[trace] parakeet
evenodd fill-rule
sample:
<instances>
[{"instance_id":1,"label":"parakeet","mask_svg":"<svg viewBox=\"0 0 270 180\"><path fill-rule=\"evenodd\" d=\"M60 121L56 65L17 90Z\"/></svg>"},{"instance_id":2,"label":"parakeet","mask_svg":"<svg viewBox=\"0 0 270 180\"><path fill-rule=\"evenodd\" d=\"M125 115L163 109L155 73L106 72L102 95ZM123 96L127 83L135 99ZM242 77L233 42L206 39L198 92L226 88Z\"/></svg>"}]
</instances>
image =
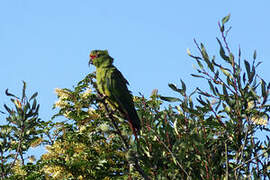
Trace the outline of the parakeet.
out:
<instances>
[{"instance_id":1,"label":"parakeet","mask_svg":"<svg viewBox=\"0 0 270 180\"><path fill-rule=\"evenodd\" d=\"M106 99L113 109L118 109L121 113L128 121L130 125L135 136L135 138L141 127L140 122L138 115L134 106L133 97L131 93L128 89L127 85L129 85L128 81L124 78L122 74L113 64L113 58L109 54L107 50L93 50L90 54L89 64L93 64L96 68L96 73L97 87L99 92L106 97Z\"/></svg>"}]
</instances>

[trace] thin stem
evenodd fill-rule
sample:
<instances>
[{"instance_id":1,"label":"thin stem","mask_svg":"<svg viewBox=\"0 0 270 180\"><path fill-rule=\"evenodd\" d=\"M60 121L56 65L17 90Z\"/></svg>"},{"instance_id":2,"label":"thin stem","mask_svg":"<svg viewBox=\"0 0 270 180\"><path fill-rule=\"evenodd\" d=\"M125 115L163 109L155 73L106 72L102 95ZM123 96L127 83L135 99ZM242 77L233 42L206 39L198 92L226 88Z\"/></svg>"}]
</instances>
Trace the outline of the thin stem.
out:
<instances>
[{"instance_id":1,"label":"thin stem","mask_svg":"<svg viewBox=\"0 0 270 180\"><path fill-rule=\"evenodd\" d=\"M112 111L109 110L107 103L106 103L104 98L102 98L101 101L103 104L108 115L112 122L114 127L117 131L118 136L119 135L125 146L126 151L128 151L130 147L124 136L122 134L115 121L113 116ZM135 168L141 175L145 180L150 180L150 179L145 173L142 169L140 165L139 164L138 160L135 158L134 162L134 166ZM130 164L132 164L129 161L127 162Z\"/></svg>"},{"instance_id":2,"label":"thin stem","mask_svg":"<svg viewBox=\"0 0 270 180\"><path fill-rule=\"evenodd\" d=\"M268 152L270 149L270 147L266 149L265 152L261 153L262 154L257 155L250 159L244 162L235 168L234 167L234 171L235 171L239 168L246 164L246 163L250 163L249 162L254 160L255 159L259 158L259 157L264 155L264 154L268 153Z\"/></svg>"},{"instance_id":3,"label":"thin stem","mask_svg":"<svg viewBox=\"0 0 270 180\"><path fill-rule=\"evenodd\" d=\"M179 162L174 154L166 145L159 137L160 136L156 135L157 139L165 148L171 155L172 157L175 161L177 166L179 166L179 168L183 170L183 171L186 175L189 180L190 178L190 177L183 167ZM156 134L152 129L151 130L149 126L149 130L150 130L155 134Z\"/></svg>"}]
</instances>

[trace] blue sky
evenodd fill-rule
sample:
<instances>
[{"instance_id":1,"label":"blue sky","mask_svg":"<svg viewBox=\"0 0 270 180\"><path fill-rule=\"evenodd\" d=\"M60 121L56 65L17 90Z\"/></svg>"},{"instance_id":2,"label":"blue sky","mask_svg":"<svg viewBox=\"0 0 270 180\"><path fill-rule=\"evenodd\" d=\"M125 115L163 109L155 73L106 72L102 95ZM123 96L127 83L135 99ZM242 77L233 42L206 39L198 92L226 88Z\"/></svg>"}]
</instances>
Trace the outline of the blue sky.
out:
<instances>
[{"instance_id":1,"label":"blue sky","mask_svg":"<svg viewBox=\"0 0 270 180\"><path fill-rule=\"evenodd\" d=\"M232 25L229 41L234 51L241 45L243 57L251 60L254 49L257 49L257 57L264 63L259 69L263 78L269 83L270 51L269 46L270 38L269 34L270 30L269 12L270 0L252 1L235 0L219 1L199 1L191 0L187 1L175 0L168 1L154 0L145 0L129 1L119 0L109 1L101 0L97 1L85 0L73 1L69 0L45 1L25 0L1 1L0 3L0 60L1 64L0 77L0 106L8 102L8 98L4 95L4 89L9 88L11 92L20 94L23 80L27 82L29 95L37 90L39 94L38 98L41 105L40 115L43 120L49 120L53 114L52 105L56 101L55 88L70 88L95 68L87 66L89 51L93 49L108 49L111 55L115 60L115 64L131 84L130 88L136 96L140 92L148 96L156 87L162 95L171 95L172 91L168 88L167 83L172 82L180 85L180 78L184 80L189 89L204 85L203 81L192 78L190 74L196 72L192 66L193 62L186 54L187 48L196 53L193 38L200 42L204 42L211 55L217 54L218 45L215 37L219 36L217 22L227 14L231 13L230 25Z\"/></svg>"}]
</instances>

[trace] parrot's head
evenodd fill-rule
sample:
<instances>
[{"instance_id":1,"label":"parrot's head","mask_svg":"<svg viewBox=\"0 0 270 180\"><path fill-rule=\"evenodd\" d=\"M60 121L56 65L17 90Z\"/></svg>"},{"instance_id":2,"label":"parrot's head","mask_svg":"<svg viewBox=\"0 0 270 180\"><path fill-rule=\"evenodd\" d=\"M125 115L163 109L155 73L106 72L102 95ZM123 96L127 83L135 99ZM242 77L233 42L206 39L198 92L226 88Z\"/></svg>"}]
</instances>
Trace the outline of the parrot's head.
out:
<instances>
[{"instance_id":1,"label":"parrot's head","mask_svg":"<svg viewBox=\"0 0 270 180\"><path fill-rule=\"evenodd\" d=\"M89 65L92 64L97 67L104 67L112 65L113 61L113 60L112 56L111 58L107 50L92 50L89 56L90 56Z\"/></svg>"}]
</instances>

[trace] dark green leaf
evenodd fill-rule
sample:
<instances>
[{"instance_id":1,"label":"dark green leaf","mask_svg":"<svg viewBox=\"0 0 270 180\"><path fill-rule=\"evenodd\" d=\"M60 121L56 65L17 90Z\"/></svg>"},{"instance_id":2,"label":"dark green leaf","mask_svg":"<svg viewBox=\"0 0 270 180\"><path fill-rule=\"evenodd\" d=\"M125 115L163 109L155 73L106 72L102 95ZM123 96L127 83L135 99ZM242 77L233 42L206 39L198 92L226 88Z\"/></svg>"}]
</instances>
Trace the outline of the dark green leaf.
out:
<instances>
[{"instance_id":1,"label":"dark green leaf","mask_svg":"<svg viewBox=\"0 0 270 180\"><path fill-rule=\"evenodd\" d=\"M243 76L243 81L245 84L246 78L246 73L244 73Z\"/></svg>"},{"instance_id":2,"label":"dark green leaf","mask_svg":"<svg viewBox=\"0 0 270 180\"><path fill-rule=\"evenodd\" d=\"M200 69L204 69L204 68L201 62L199 61L201 60L197 60L197 64L199 65Z\"/></svg>"},{"instance_id":3,"label":"dark green leaf","mask_svg":"<svg viewBox=\"0 0 270 180\"><path fill-rule=\"evenodd\" d=\"M228 22L230 18L230 14L229 14L222 19L222 23L223 25Z\"/></svg>"},{"instance_id":4,"label":"dark green leaf","mask_svg":"<svg viewBox=\"0 0 270 180\"><path fill-rule=\"evenodd\" d=\"M216 81L219 76L219 71L217 70L215 74L214 78Z\"/></svg>"},{"instance_id":5,"label":"dark green leaf","mask_svg":"<svg viewBox=\"0 0 270 180\"><path fill-rule=\"evenodd\" d=\"M252 70L250 74L248 74L249 82L250 84L253 80L255 75L255 65L254 67L253 65Z\"/></svg>"},{"instance_id":6,"label":"dark green leaf","mask_svg":"<svg viewBox=\"0 0 270 180\"><path fill-rule=\"evenodd\" d=\"M253 56L254 61L255 60L257 56L256 50L255 49Z\"/></svg>"},{"instance_id":7,"label":"dark green leaf","mask_svg":"<svg viewBox=\"0 0 270 180\"><path fill-rule=\"evenodd\" d=\"M262 97L265 97L266 95L266 85L264 80L261 80L261 89Z\"/></svg>"},{"instance_id":8,"label":"dark green leaf","mask_svg":"<svg viewBox=\"0 0 270 180\"><path fill-rule=\"evenodd\" d=\"M181 80L180 79L181 82L183 91L186 92L186 87L185 83Z\"/></svg>"},{"instance_id":9,"label":"dark green leaf","mask_svg":"<svg viewBox=\"0 0 270 180\"><path fill-rule=\"evenodd\" d=\"M29 100L30 101L38 95L38 92L37 92L33 94Z\"/></svg>"},{"instance_id":10,"label":"dark green leaf","mask_svg":"<svg viewBox=\"0 0 270 180\"><path fill-rule=\"evenodd\" d=\"M209 60L209 57L203 44L201 42L201 52L204 59Z\"/></svg>"},{"instance_id":11,"label":"dark green leaf","mask_svg":"<svg viewBox=\"0 0 270 180\"><path fill-rule=\"evenodd\" d=\"M22 101L25 97L25 93L26 87L26 83L27 82L23 81L23 85L22 94Z\"/></svg>"},{"instance_id":12,"label":"dark green leaf","mask_svg":"<svg viewBox=\"0 0 270 180\"><path fill-rule=\"evenodd\" d=\"M178 98L172 97L160 96L159 95L160 99L161 99L165 101L171 102L175 102L182 101Z\"/></svg>"},{"instance_id":13,"label":"dark green leaf","mask_svg":"<svg viewBox=\"0 0 270 180\"><path fill-rule=\"evenodd\" d=\"M170 83L167 85L173 90L178 92L179 89L174 85L174 84Z\"/></svg>"},{"instance_id":14,"label":"dark green leaf","mask_svg":"<svg viewBox=\"0 0 270 180\"><path fill-rule=\"evenodd\" d=\"M12 111L5 103L4 105L5 109L9 112L7 113L10 113L11 115Z\"/></svg>"},{"instance_id":15,"label":"dark green leaf","mask_svg":"<svg viewBox=\"0 0 270 180\"><path fill-rule=\"evenodd\" d=\"M257 68L262 62L263 61L261 61L257 63L255 67Z\"/></svg>"},{"instance_id":16,"label":"dark green leaf","mask_svg":"<svg viewBox=\"0 0 270 180\"><path fill-rule=\"evenodd\" d=\"M221 100L220 99L215 109L215 111L217 111L221 104Z\"/></svg>"},{"instance_id":17,"label":"dark green leaf","mask_svg":"<svg viewBox=\"0 0 270 180\"><path fill-rule=\"evenodd\" d=\"M244 60L244 65L245 63L246 70L248 77L249 81L250 79L250 65L248 61Z\"/></svg>"},{"instance_id":18,"label":"dark green leaf","mask_svg":"<svg viewBox=\"0 0 270 180\"><path fill-rule=\"evenodd\" d=\"M221 42L218 38L216 38L220 46L220 55L222 58L223 59L227 62L231 62L229 60L229 57L225 55L225 52Z\"/></svg>"},{"instance_id":19,"label":"dark green leaf","mask_svg":"<svg viewBox=\"0 0 270 180\"><path fill-rule=\"evenodd\" d=\"M32 105L32 109L33 111L36 107L37 102L35 98L34 101Z\"/></svg>"},{"instance_id":20,"label":"dark green leaf","mask_svg":"<svg viewBox=\"0 0 270 180\"><path fill-rule=\"evenodd\" d=\"M245 65L247 73L249 74L250 72L250 65L248 61L244 60Z\"/></svg>"},{"instance_id":21,"label":"dark green leaf","mask_svg":"<svg viewBox=\"0 0 270 180\"><path fill-rule=\"evenodd\" d=\"M194 77L204 78L204 76L193 74L190 75Z\"/></svg>"},{"instance_id":22,"label":"dark green leaf","mask_svg":"<svg viewBox=\"0 0 270 180\"><path fill-rule=\"evenodd\" d=\"M8 92L8 89L6 89L5 94L8 96L10 96L18 98L18 97Z\"/></svg>"},{"instance_id":23,"label":"dark green leaf","mask_svg":"<svg viewBox=\"0 0 270 180\"><path fill-rule=\"evenodd\" d=\"M223 83L223 94L225 95L225 99L229 98L228 97L228 93L225 85Z\"/></svg>"},{"instance_id":24,"label":"dark green leaf","mask_svg":"<svg viewBox=\"0 0 270 180\"><path fill-rule=\"evenodd\" d=\"M208 83L212 92L214 93L215 96L216 94L216 92L214 87L211 81L208 81Z\"/></svg>"},{"instance_id":25,"label":"dark green leaf","mask_svg":"<svg viewBox=\"0 0 270 180\"><path fill-rule=\"evenodd\" d=\"M198 102L204 106L208 104L206 102L202 100L201 96L198 97L200 98L196 98Z\"/></svg>"},{"instance_id":26,"label":"dark green leaf","mask_svg":"<svg viewBox=\"0 0 270 180\"><path fill-rule=\"evenodd\" d=\"M220 30L223 34L224 30L224 25L221 25L220 28Z\"/></svg>"}]
</instances>

